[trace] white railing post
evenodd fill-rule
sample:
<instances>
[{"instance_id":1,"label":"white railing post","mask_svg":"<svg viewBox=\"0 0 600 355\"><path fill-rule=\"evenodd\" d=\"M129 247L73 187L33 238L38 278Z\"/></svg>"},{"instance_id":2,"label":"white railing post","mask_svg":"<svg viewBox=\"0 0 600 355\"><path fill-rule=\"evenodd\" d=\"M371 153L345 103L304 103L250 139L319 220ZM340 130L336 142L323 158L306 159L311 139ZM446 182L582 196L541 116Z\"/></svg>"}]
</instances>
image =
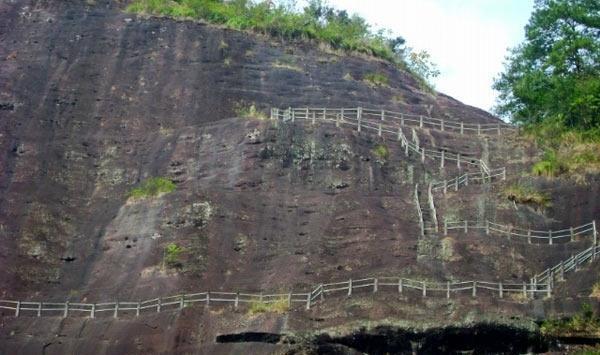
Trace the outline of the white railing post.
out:
<instances>
[{"instance_id":1,"label":"white railing post","mask_svg":"<svg viewBox=\"0 0 600 355\"><path fill-rule=\"evenodd\" d=\"M461 165L461 154L459 153L457 153L457 167L460 171Z\"/></svg>"},{"instance_id":2,"label":"white railing post","mask_svg":"<svg viewBox=\"0 0 600 355\"><path fill-rule=\"evenodd\" d=\"M374 278L373 291L375 294L378 290L378 279L376 278Z\"/></svg>"},{"instance_id":3,"label":"white railing post","mask_svg":"<svg viewBox=\"0 0 600 355\"><path fill-rule=\"evenodd\" d=\"M422 296L425 297L426 297L427 293L427 287L425 281L422 281Z\"/></svg>"},{"instance_id":4,"label":"white railing post","mask_svg":"<svg viewBox=\"0 0 600 355\"><path fill-rule=\"evenodd\" d=\"M37 317L41 317L42 310L42 306L43 302L39 302L38 305L37 313Z\"/></svg>"},{"instance_id":5,"label":"white railing post","mask_svg":"<svg viewBox=\"0 0 600 355\"><path fill-rule=\"evenodd\" d=\"M460 134L464 134L464 124L461 120L460 125Z\"/></svg>"},{"instance_id":6,"label":"white railing post","mask_svg":"<svg viewBox=\"0 0 600 355\"><path fill-rule=\"evenodd\" d=\"M476 134L481 135L481 124L478 123L477 126L477 131L478 133Z\"/></svg>"},{"instance_id":7,"label":"white railing post","mask_svg":"<svg viewBox=\"0 0 600 355\"><path fill-rule=\"evenodd\" d=\"M66 318L68 316L69 306L69 301L66 301L65 304L64 309L63 318Z\"/></svg>"},{"instance_id":8,"label":"white railing post","mask_svg":"<svg viewBox=\"0 0 600 355\"><path fill-rule=\"evenodd\" d=\"M348 284L349 285L348 288L348 292L347 296L350 297L352 294L352 287L353 289L352 279L349 279Z\"/></svg>"},{"instance_id":9,"label":"white railing post","mask_svg":"<svg viewBox=\"0 0 600 355\"><path fill-rule=\"evenodd\" d=\"M445 150L442 150L441 153L441 168L444 168L445 162Z\"/></svg>"},{"instance_id":10,"label":"white railing post","mask_svg":"<svg viewBox=\"0 0 600 355\"><path fill-rule=\"evenodd\" d=\"M398 292L401 293L403 292L403 279L401 278L399 278L398 283Z\"/></svg>"},{"instance_id":11,"label":"white railing post","mask_svg":"<svg viewBox=\"0 0 600 355\"><path fill-rule=\"evenodd\" d=\"M234 309L237 309L239 307L239 303L240 293L238 290L236 293L236 296L234 302Z\"/></svg>"},{"instance_id":12,"label":"white railing post","mask_svg":"<svg viewBox=\"0 0 600 355\"><path fill-rule=\"evenodd\" d=\"M593 239L593 244L594 246L598 245L598 233L596 225L596 221L594 220L592 221Z\"/></svg>"},{"instance_id":13,"label":"white railing post","mask_svg":"<svg viewBox=\"0 0 600 355\"><path fill-rule=\"evenodd\" d=\"M312 293L308 293L307 295L306 304L306 310L310 310L311 302L311 297Z\"/></svg>"},{"instance_id":14,"label":"white railing post","mask_svg":"<svg viewBox=\"0 0 600 355\"><path fill-rule=\"evenodd\" d=\"M499 282L499 297L502 298L503 298L503 286L502 282Z\"/></svg>"},{"instance_id":15,"label":"white railing post","mask_svg":"<svg viewBox=\"0 0 600 355\"><path fill-rule=\"evenodd\" d=\"M136 317L139 317L140 315L141 305L141 301L138 301L136 307Z\"/></svg>"},{"instance_id":16,"label":"white railing post","mask_svg":"<svg viewBox=\"0 0 600 355\"><path fill-rule=\"evenodd\" d=\"M117 301L115 301L114 311L113 318L118 318L118 314L119 302Z\"/></svg>"},{"instance_id":17,"label":"white railing post","mask_svg":"<svg viewBox=\"0 0 600 355\"><path fill-rule=\"evenodd\" d=\"M21 301L17 301L17 304L15 310L15 317L19 317L20 313L21 303Z\"/></svg>"},{"instance_id":18,"label":"white railing post","mask_svg":"<svg viewBox=\"0 0 600 355\"><path fill-rule=\"evenodd\" d=\"M384 121L385 119L385 112L382 108L381 113L381 121Z\"/></svg>"},{"instance_id":19,"label":"white railing post","mask_svg":"<svg viewBox=\"0 0 600 355\"><path fill-rule=\"evenodd\" d=\"M419 119L420 119L419 123L419 127L422 128L423 128L423 116L421 115L419 115Z\"/></svg>"},{"instance_id":20,"label":"white railing post","mask_svg":"<svg viewBox=\"0 0 600 355\"><path fill-rule=\"evenodd\" d=\"M446 298L449 299L450 297L450 281L447 281L447 291Z\"/></svg>"},{"instance_id":21,"label":"white railing post","mask_svg":"<svg viewBox=\"0 0 600 355\"><path fill-rule=\"evenodd\" d=\"M358 124L357 128L358 132L361 132L361 126L362 112L362 108L360 107L358 107L357 112L357 118Z\"/></svg>"},{"instance_id":22,"label":"white railing post","mask_svg":"<svg viewBox=\"0 0 600 355\"><path fill-rule=\"evenodd\" d=\"M157 306L156 311L158 314L161 310L161 306L162 306L161 302L161 298L159 297L157 300Z\"/></svg>"},{"instance_id":23,"label":"white railing post","mask_svg":"<svg viewBox=\"0 0 600 355\"><path fill-rule=\"evenodd\" d=\"M95 318L96 306L95 302L94 304L93 302L90 314L90 318Z\"/></svg>"},{"instance_id":24,"label":"white railing post","mask_svg":"<svg viewBox=\"0 0 600 355\"><path fill-rule=\"evenodd\" d=\"M472 297L476 297L477 295L477 281L473 281L472 290Z\"/></svg>"}]
</instances>

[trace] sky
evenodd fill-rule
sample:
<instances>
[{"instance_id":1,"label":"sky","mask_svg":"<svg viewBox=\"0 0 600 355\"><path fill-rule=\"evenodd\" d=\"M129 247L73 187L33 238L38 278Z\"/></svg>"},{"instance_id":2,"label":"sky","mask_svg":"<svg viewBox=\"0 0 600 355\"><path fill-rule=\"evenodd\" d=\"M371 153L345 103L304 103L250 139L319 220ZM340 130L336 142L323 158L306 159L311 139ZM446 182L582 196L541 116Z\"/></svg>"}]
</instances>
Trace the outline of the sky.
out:
<instances>
[{"instance_id":1,"label":"sky","mask_svg":"<svg viewBox=\"0 0 600 355\"><path fill-rule=\"evenodd\" d=\"M425 50L431 54L432 61L437 64L441 74L434 81L436 89L465 103L490 111L494 105L497 94L492 88L493 79L503 70L503 64L509 48L518 45L524 38L524 28L532 12L534 0L328 0L333 7L361 15L376 28L388 28L396 35L402 36L407 41L406 45L417 50Z\"/></svg>"}]
</instances>

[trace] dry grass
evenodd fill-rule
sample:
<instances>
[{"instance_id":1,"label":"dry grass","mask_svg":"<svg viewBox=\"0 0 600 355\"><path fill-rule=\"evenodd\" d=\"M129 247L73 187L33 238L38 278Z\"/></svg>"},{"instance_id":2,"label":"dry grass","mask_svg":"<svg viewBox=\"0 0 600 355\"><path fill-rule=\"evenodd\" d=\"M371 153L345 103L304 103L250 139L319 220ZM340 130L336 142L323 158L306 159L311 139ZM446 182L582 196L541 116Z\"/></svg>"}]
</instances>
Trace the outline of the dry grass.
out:
<instances>
[{"instance_id":1,"label":"dry grass","mask_svg":"<svg viewBox=\"0 0 600 355\"><path fill-rule=\"evenodd\" d=\"M595 283L592 288L592 293L591 291L590 297L597 298L599 298L600 300L600 281L599 281Z\"/></svg>"},{"instance_id":2,"label":"dry grass","mask_svg":"<svg viewBox=\"0 0 600 355\"><path fill-rule=\"evenodd\" d=\"M514 184L505 188L503 192L504 197L508 198L508 199L517 203L529 204L544 208L551 206L551 200L549 195L545 193L536 190L532 187L519 184Z\"/></svg>"},{"instance_id":3,"label":"dry grass","mask_svg":"<svg viewBox=\"0 0 600 355\"><path fill-rule=\"evenodd\" d=\"M261 111L259 111L254 103L250 104L239 103L235 105L235 112L238 117L245 118L254 118L262 120L265 120L269 118L267 114Z\"/></svg>"},{"instance_id":4,"label":"dry grass","mask_svg":"<svg viewBox=\"0 0 600 355\"><path fill-rule=\"evenodd\" d=\"M264 313L270 313L283 314L289 311L288 299L284 298L280 298L272 302L267 303L265 302L255 301L251 303L247 313L250 315L254 315Z\"/></svg>"}]
</instances>

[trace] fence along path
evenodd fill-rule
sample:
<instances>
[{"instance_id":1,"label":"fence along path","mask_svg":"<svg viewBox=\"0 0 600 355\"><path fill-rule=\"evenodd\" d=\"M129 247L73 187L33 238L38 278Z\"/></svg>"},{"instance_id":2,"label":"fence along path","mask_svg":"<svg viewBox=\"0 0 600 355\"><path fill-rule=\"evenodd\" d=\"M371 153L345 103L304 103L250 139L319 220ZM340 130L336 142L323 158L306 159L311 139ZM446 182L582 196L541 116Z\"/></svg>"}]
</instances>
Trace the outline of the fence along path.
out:
<instances>
[{"instance_id":1,"label":"fence along path","mask_svg":"<svg viewBox=\"0 0 600 355\"><path fill-rule=\"evenodd\" d=\"M445 195L450 190L458 191L459 187L466 186L473 183L484 183L501 180L506 180L506 167L501 167L503 168L489 169L485 174L483 170L482 173L466 173L451 179L447 179L432 184L432 191L442 191Z\"/></svg>"},{"instance_id":2,"label":"fence along path","mask_svg":"<svg viewBox=\"0 0 600 355\"><path fill-rule=\"evenodd\" d=\"M180 309L196 304L202 304L208 307L212 304L230 304L237 308L244 304L257 303L270 304L278 302L286 302L289 307L300 304L308 310L319 301L323 301L328 295L351 296L354 292L365 290L373 292L386 291L401 294L409 290L416 291L424 297L429 296L450 298L452 294L463 293L470 293L473 298L485 294L502 298L506 295L519 295L533 299L538 295L550 297L556 279L563 280L566 273L579 270L582 264L595 261L600 254L600 246L595 245L534 276L529 282L452 281L438 282L417 280L400 277L374 277L319 284L309 292L297 293L292 292L274 294L231 292L211 292L189 293L134 302L128 301L120 301L99 303L43 302L0 300L0 309L12 310L15 317L26 315L41 317L46 315L67 317L73 315L94 317L107 314L117 318L121 315L139 316L143 313L154 313L167 310Z\"/></svg>"},{"instance_id":3,"label":"fence along path","mask_svg":"<svg viewBox=\"0 0 600 355\"><path fill-rule=\"evenodd\" d=\"M109 314L116 318L120 315L132 315L139 316L143 313L160 312L165 310L180 309L195 304L203 304L207 306L214 304L231 304L237 309L241 304L258 303L269 304L277 302L285 302L291 307L296 304L301 304L308 310L318 301L325 299L326 295L333 294L351 296L355 291L366 289L377 292L383 289L387 291L392 290L402 294L405 290L415 290L421 293L423 297L444 295L449 299L452 293L469 292L476 298L481 291L495 291L492 295L497 295L501 298L508 293L529 294L532 298L539 293L546 295L551 295L550 285L541 283L489 282L485 281L439 282L422 281L398 277L379 277L377 278L352 279L345 281L320 284L310 292L300 293L293 292L274 294L230 292L207 292L184 294L133 302L129 301L121 301L98 303L50 302L43 302L0 300L0 309L4 309L14 311L14 316L19 317L25 313L39 317L47 315L67 317L71 315L86 315L93 319L102 314Z\"/></svg>"},{"instance_id":4,"label":"fence along path","mask_svg":"<svg viewBox=\"0 0 600 355\"><path fill-rule=\"evenodd\" d=\"M318 121L322 121L335 122L337 128L344 125L355 127L357 131L368 130L375 132L381 137L385 134L394 136L405 150L405 155L408 157L410 152L416 153L420 158L423 163L427 158L440 160L440 166L444 167L447 161L455 161L459 169L463 166L477 168L485 173L487 168L481 159L472 156L472 155L450 152L444 149L427 149L419 144L418 138L413 134L412 141L407 138L402 129L403 124L398 124L390 120L375 122L364 115L364 109L360 108L289 108L286 110L282 110L275 108L271 110L271 119L281 120L285 122L289 121L293 122L297 119L307 120L314 124Z\"/></svg>"},{"instance_id":5,"label":"fence along path","mask_svg":"<svg viewBox=\"0 0 600 355\"><path fill-rule=\"evenodd\" d=\"M509 133L516 132L518 128L502 122L485 124L477 123L467 123L460 121L443 119L408 113L404 113L382 109L372 109L371 108L349 108L327 109L329 112L338 113L348 110L353 111L361 111L363 118L381 121L387 121L394 122L402 126L410 126L424 128L434 129L446 132L451 132L463 134L484 135L499 135L503 133ZM307 110L310 117L317 119L322 112L323 108L290 108L282 110L274 107L271 111L273 118L280 115L281 112L287 112L291 115L293 120L294 115L306 115Z\"/></svg>"},{"instance_id":6,"label":"fence along path","mask_svg":"<svg viewBox=\"0 0 600 355\"><path fill-rule=\"evenodd\" d=\"M449 230L459 230L467 233L469 229L485 230L486 236L493 232L509 237L507 238L515 237L526 241L531 245L533 240L536 242L532 244L549 244L574 242L577 237L582 236L591 236L594 245L598 245L598 232L595 220L589 223L575 227L570 227L566 229L556 230L537 230L517 228L509 225L503 225L487 220L483 222L463 220L451 221L444 220L444 235L447 235Z\"/></svg>"}]
</instances>

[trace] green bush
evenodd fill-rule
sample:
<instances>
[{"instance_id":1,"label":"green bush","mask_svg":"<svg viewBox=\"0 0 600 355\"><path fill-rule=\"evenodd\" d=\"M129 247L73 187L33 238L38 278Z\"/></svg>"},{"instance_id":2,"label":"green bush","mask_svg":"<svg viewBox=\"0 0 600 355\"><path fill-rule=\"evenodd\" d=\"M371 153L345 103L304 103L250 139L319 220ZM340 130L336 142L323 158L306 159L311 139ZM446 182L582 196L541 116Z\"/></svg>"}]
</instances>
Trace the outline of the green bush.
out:
<instances>
[{"instance_id":1,"label":"green bush","mask_svg":"<svg viewBox=\"0 0 600 355\"><path fill-rule=\"evenodd\" d=\"M129 192L129 197L136 198L142 198L153 197L158 195L162 193L169 193L175 190L176 186L171 180L161 177L154 177L148 179L144 181L137 187L133 189Z\"/></svg>"},{"instance_id":2,"label":"green bush","mask_svg":"<svg viewBox=\"0 0 600 355\"><path fill-rule=\"evenodd\" d=\"M186 250L182 247L181 247L174 243L171 243L166 246L164 256L166 265L172 268L181 268L183 265L181 259L181 254Z\"/></svg>"},{"instance_id":3,"label":"green bush","mask_svg":"<svg viewBox=\"0 0 600 355\"><path fill-rule=\"evenodd\" d=\"M238 103L240 104L235 105L235 112L238 117L245 118L249 118L266 119L269 117L263 112L258 110L255 104L246 105L242 103Z\"/></svg>"},{"instance_id":4,"label":"green bush","mask_svg":"<svg viewBox=\"0 0 600 355\"><path fill-rule=\"evenodd\" d=\"M333 48L364 53L389 60L407 69L405 58L409 56L410 49L404 47L404 38L390 38L386 31L373 31L368 23L361 16L349 15L345 10L337 10L329 6L322 0L310 0L302 11L297 11L293 3L283 2L274 5L269 1L233 0L229 1L221 0L134 0L127 8L128 12L174 17L194 18L240 30L249 30L283 39L293 39L314 40L327 44Z\"/></svg>"},{"instance_id":5,"label":"green bush","mask_svg":"<svg viewBox=\"0 0 600 355\"><path fill-rule=\"evenodd\" d=\"M365 73L363 80L368 84L372 86L387 86L389 85L389 81L388 77L383 74L379 73L367 73L366 75Z\"/></svg>"},{"instance_id":6,"label":"green bush","mask_svg":"<svg viewBox=\"0 0 600 355\"><path fill-rule=\"evenodd\" d=\"M372 151L374 155L378 158L383 161L385 161L388 159L389 155L389 150L386 145L381 144L379 144L375 146Z\"/></svg>"},{"instance_id":7,"label":"green bush","mask_svg":"<svg viewBox=\"0 0 600 355\"><path fill-rule=\"evenodd\" d=\"M593 311L591 305L587 304L583 304L580 311L572 317L568 318L546 320L541 324L540 329L544 335L559 336L566 336L581 335L597 337L600 336L600 317L596 316Z\"/></svg>"},{"instance_id":8,"label":"green bush","mask_svg":"<svg viewBox=\"0 0 600 355\"><path fill-rule=\"evenodd\" d=\"M514 184L504 189L504 196L510 200L519 203L531 204L536 205L542 207L549 207L551 199L547 194L540 192L529 186L525 186L520 184Z\"/></svg>"},{"instance_id":9,"label":"green bush","mask_svg":"<svg viewBox=\"0 0 600 355\"><path fill-rule=\"evenodd\" d=\"M525 134L536 140L545 151L543 158L532 167L532 175L551 177L557 177L561 176L572 177L578 180L583 180L586 174L600 172L600 129L596 130L583 130L568 128L559 121L551 120L550 121L526 127Z\"/></svg>"}]
</instances>

